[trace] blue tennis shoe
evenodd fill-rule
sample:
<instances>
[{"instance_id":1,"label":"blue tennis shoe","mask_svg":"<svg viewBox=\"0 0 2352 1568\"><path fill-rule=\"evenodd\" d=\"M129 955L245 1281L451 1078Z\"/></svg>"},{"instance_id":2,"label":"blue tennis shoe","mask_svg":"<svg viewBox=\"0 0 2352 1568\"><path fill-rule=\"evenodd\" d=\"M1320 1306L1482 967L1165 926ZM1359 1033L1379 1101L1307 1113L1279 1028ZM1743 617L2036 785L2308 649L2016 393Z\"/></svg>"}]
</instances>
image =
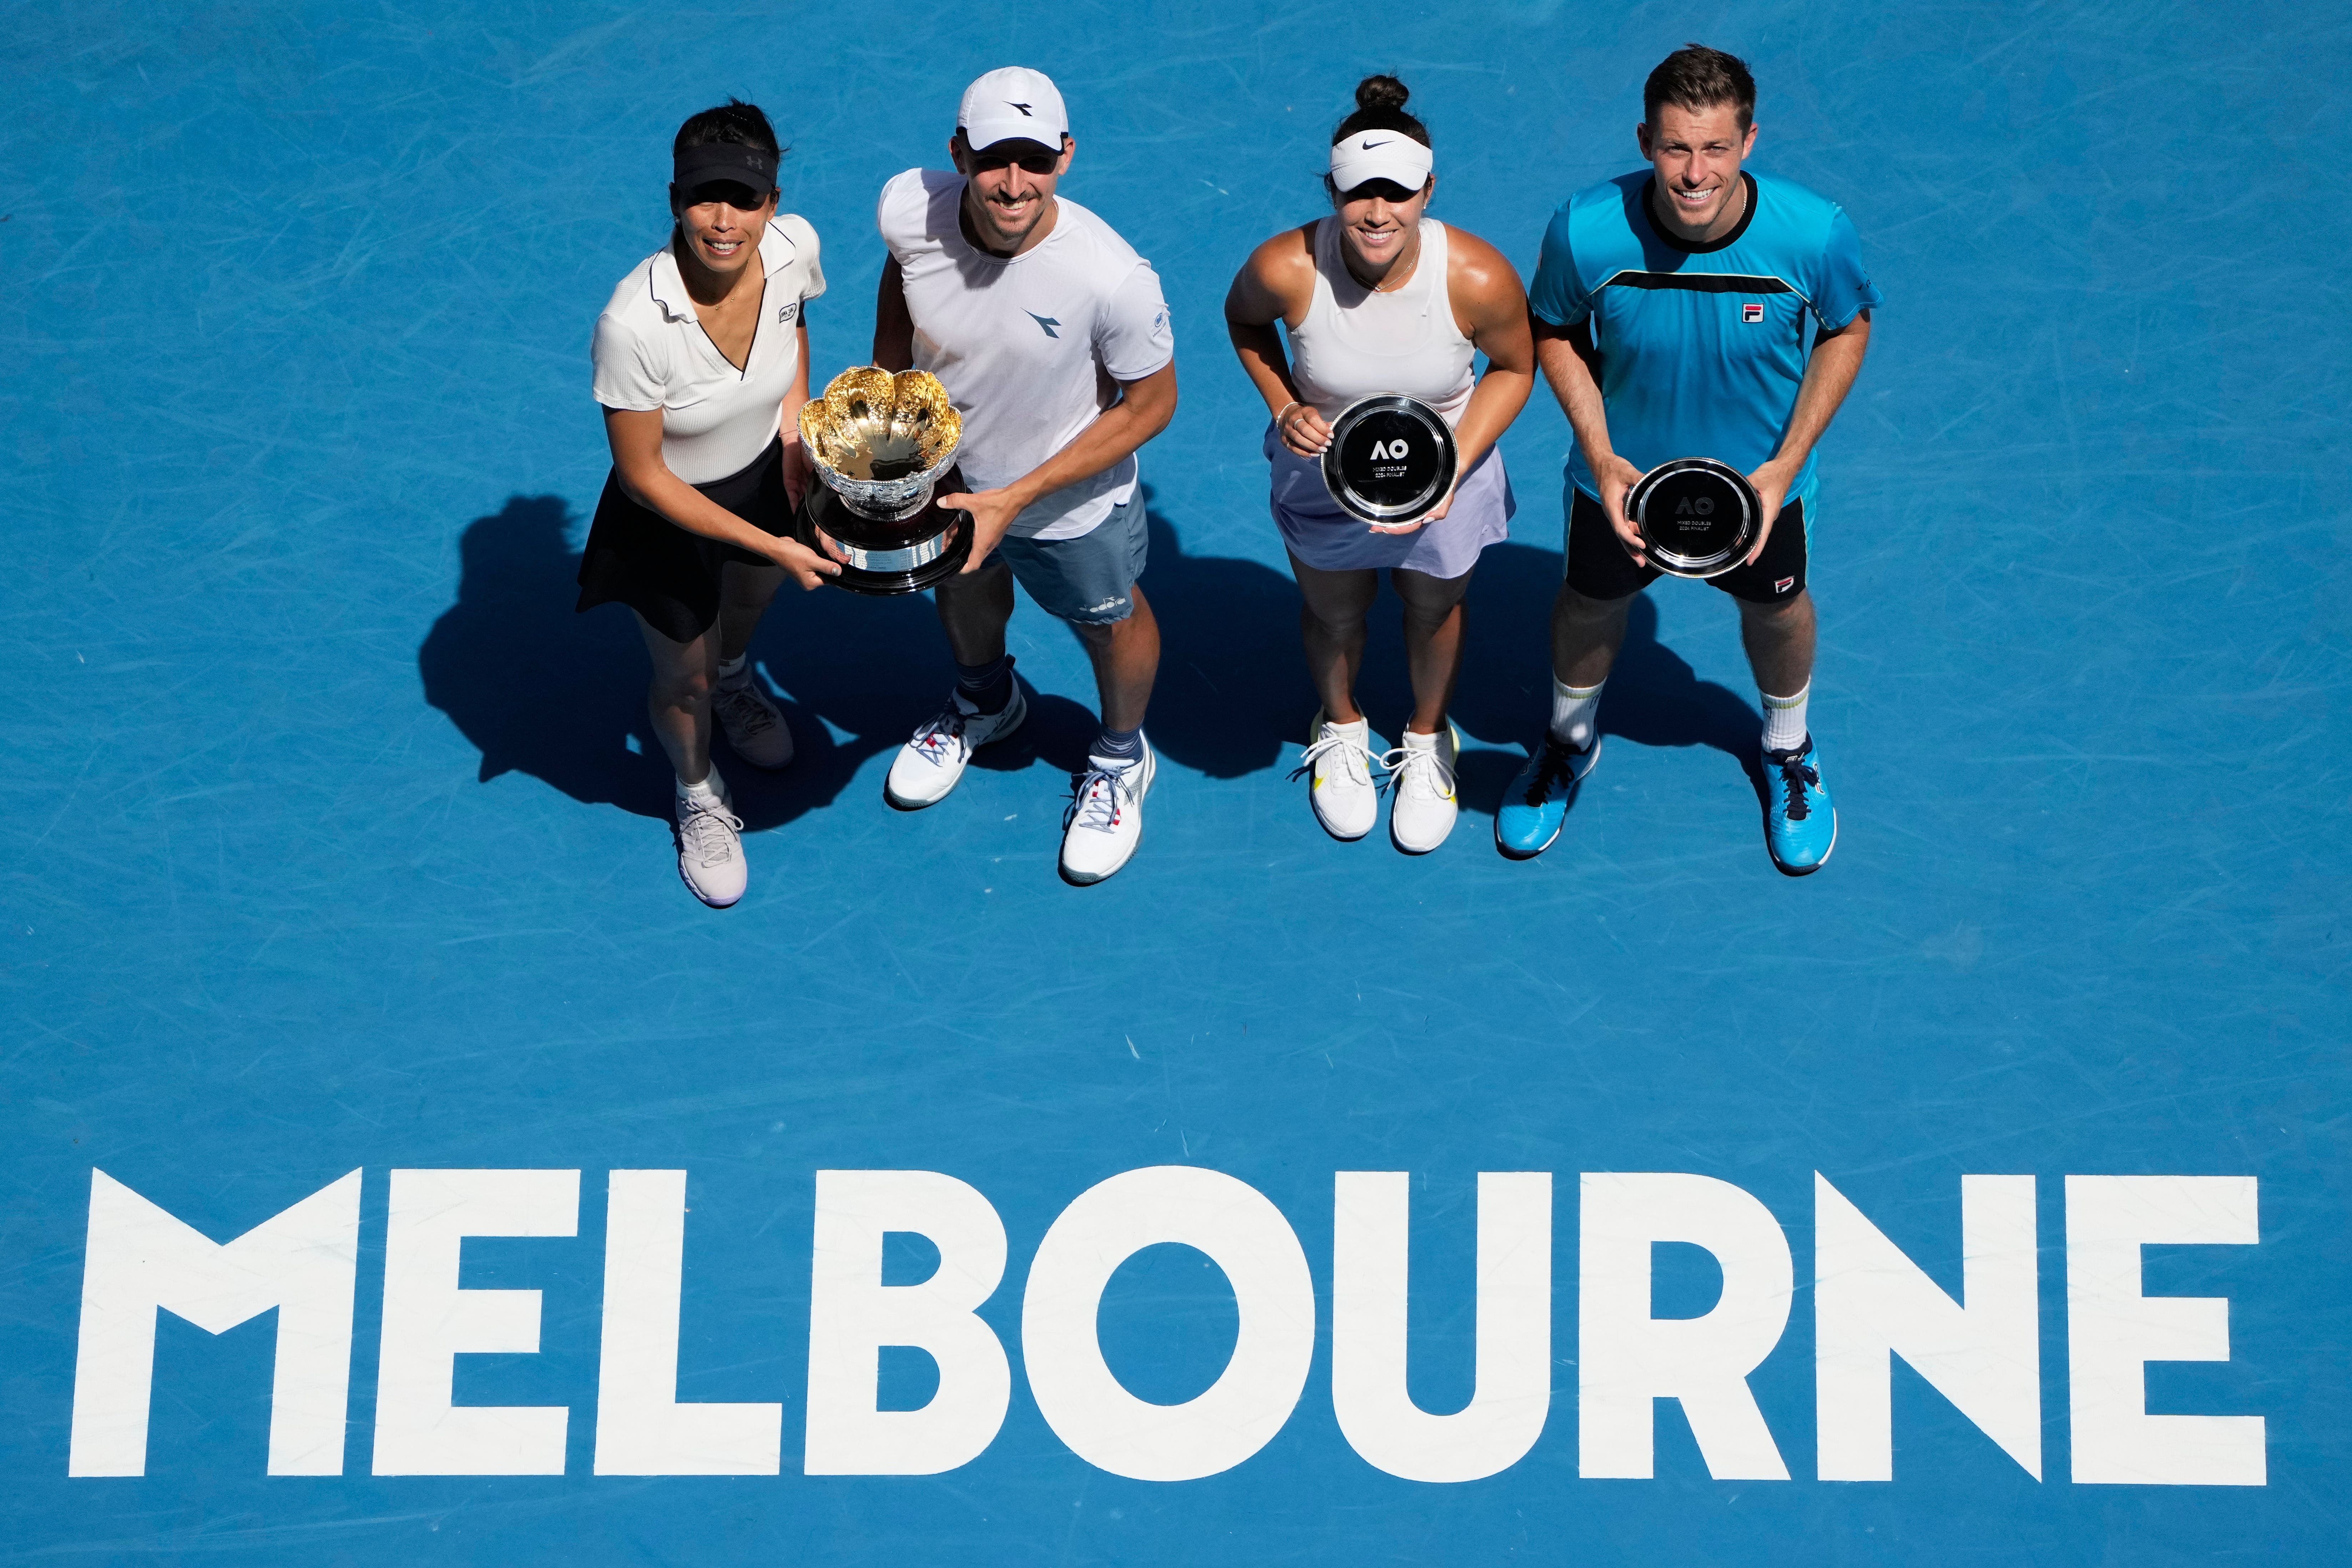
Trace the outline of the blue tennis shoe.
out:
<instances>
[{"instance_id":1,"label":"blue tennis shoe","mask_svg":"<svg viewBox=\"0 0 2352 1568\"><path fill-rule=\"evenodd\" d=\"M1836 813L1821 775L1816 744L1809 732L1799 749L1762 752L1767 795L1767 845L1778 868L1790 876L1803 876L1819 868L1830 857L1836 840Z\"/></svg>"},{"instance_id":2,"label":"blue tennis shoe","mask_svg":"<svg viewBox=\"0 0 2352 1568\"><path fill-rule=\"evenodd\" d=\"M1566 816L1581 782L1597 762L1601 738L1595 733L1591 746L1580 751L1548 733L1513 781L1496 817L1496 840L1502 854L1514 858L1529 858L1548 849L1562 831Z\"/></svg>"}]
</instances>

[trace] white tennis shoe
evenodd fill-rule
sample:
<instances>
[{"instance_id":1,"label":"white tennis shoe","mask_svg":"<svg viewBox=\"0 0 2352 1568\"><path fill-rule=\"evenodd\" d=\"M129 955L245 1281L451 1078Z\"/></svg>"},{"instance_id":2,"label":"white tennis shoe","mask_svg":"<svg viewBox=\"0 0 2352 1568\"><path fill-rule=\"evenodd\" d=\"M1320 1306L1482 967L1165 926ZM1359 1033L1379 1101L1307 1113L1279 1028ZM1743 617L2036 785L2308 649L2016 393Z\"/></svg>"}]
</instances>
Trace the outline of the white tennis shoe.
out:
<instances>
[{"instance_id":1,"label":"white tennis shoe","mask_svg":"<svg viewBox=\"0 0 2352 1568\"><path fill-rule=\"evenodd\" d=\"M1458 735L1450 723L1437 735L1423 735L1408 731L1402 736L1403 743L1379 759L1391 772L1391 836L1398 847L1411 854L1423 854L1442 845L1457 819L1455 765L1458 753Z\"/></svg>"},{"instance_id":2,"label":"white tennis shoe","mask_svg":"<svg viewBox=\"0 0 2352 1568\"><path fill-rule=\"evenodd\" d=\"M953 790L976 749L1011 734L1025 720L1025 699L1016 679L1006 706L995 714L981 715L960 689L952 691L947 705L921 725L897 753L886 781L886 799L901 809L918 809L937 803Z\"/></svg>"},{"instance_id":3,"label":"white tennis shoe","mask_svg":"<svg viewBox=\"0 0 2352 1568\"><path fill-rule=\"evenodd\" d=\"M1319 708L1310 729L1311 740L1299 757L1299 769L1308 776L1310 803L1319 822L1331 836L1341 840L1358 840L1370 830L1378 820L1379 793L1371 773L1375 760L1368 746L1371 738L1366 718L1344 724L1328 720Z\"/></svg>"},{"instance_id":4,"label":"white tennis shoe","mask_svg":"<svg viewBox=\"0 0 2352 1568\"><path fill-rule=\"evenodd\" d=\"M1099 882L1119 870L1134 854L1142 832L1141 805L1155 775L1155 756L1147 742L1138 762L1089 755L1087 771L1076 778L1073 801L1066 815L1065 837L1060 858L1061 874L1072 883L1086 885Z\"/></svg>"},{"instance_id":5,"label":"white tennis shoe","mask_svg":"<svg viewBox=\"0 0 2352 1568\"><path fill-rule=\"evenodd\" d=\"M674 803L679 875L698 899L714 908L726 908L740 900L746 889L749 873L740 837L744 823L733 814L726 784L714 767L710 774L717 795L690 795L681 788L676 793Z\"/></svg>"},{"instance_id":6,"label":"white tennis shoe","mask_svg":"<svg viewBox=\"0 0 2352 1568\"><path fill-rule=\"evenodd\" d=\"M763 769L782 769L793 760L795 745L782 713L760 688L746 668L733 684L723 682L713 690L712 710L733 752L745 762Z\"/></svg>"}]
</instances>

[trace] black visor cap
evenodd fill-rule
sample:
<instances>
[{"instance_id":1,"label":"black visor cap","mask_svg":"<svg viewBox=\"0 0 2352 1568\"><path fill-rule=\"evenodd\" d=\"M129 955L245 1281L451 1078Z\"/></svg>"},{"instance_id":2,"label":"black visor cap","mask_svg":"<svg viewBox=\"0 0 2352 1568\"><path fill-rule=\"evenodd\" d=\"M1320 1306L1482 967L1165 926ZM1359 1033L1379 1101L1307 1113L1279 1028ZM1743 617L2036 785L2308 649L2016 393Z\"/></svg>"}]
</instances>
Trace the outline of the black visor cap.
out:
<instances>
[{"instance_id":1,"label":"black visor cap","mask_svg":"<svg viewBox=\"0 0 2352 1568\"><path fill-rule=\"evenodd\" d=\"M680 203L687 205L709 201L723 201L748 209L763 204L775 190L776 156L763 150L730 143L690 147L675 153L673 183Z\"/></svg>"}]
</instances>

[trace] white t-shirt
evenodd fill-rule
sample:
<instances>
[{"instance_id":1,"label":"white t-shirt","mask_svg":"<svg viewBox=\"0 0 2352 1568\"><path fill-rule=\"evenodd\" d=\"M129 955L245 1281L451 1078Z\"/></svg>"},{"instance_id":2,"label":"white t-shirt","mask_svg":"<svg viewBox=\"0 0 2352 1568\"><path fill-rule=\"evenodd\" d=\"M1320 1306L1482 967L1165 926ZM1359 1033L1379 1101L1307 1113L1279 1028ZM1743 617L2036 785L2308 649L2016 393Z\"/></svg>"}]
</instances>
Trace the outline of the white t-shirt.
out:
<instances>
[{"instance_id":1,"label":"white t-shirt","mask_svg":"<svg viewBox=\"0 0 2352 1568\"><path fill-rule=\"evenodd\" d=\"M663 458L671 472L690 484L708 483L739 472L754 462L779 431L781 403L793 387L799 367L798 331L803 303L824 293L817 235L798 215L780 214L771 220L759 247L766 280L760 316L744 367L740 371L721 354L698 319L670 244L652 255L620 283L596 323L592 352L595 401L608 409L663 412Z\"/></svg>"},{"instance_id":2,"label":"white t-shirt","mask_svg":"<svg viewBox=\"0 0 2352 1568\"><path fill-rule=\"evenodd\" d=\"M1053 232L1032 250L1010 259L991 256L963 239L958 215L966 182L959 173L910 169L887 182L877 205L877 228L900 269L914 331L913 364L938 376L964 421L958 459L971 489L996 489L1035 469L1099 417L1113 382L1139 381L1171 363L1172 334L1160 281L1149 264L1097 216L1062 196ZM1013 536L1056 540L1085 535L1134 493L1138 467L1132 455L1101 473L1042 497L1018 515L1009 530Z\"/></svg>"}]
</instances>

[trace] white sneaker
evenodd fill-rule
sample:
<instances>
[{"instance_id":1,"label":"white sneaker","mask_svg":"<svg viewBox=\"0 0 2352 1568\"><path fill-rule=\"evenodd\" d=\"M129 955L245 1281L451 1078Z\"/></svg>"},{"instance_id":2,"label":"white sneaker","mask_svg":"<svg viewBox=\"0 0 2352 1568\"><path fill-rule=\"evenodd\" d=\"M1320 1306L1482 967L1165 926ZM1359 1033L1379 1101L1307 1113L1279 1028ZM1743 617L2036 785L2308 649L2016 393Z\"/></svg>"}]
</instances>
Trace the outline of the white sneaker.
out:
<instances>
[{"instance_id":1,"label":"white sneaker","mask_svg":"<svg viewBox=\"0 0 2352 1568\"><path fill-rule=\"evenodd\" d=\"M1060 858L1061 872L1066 879L1080 886L1098 882L1117 872L1133 855L1142 833L1141 804L1155 776L1154 754L1146 742L1140 760L1133 763L1089 755L1087 770L1076 778L1074 799L1066 817L1065 838Z\"/></svg>"},{"instance_id":2,"label":"white sneaker","mask_svg":"<svg viewBox=\"0 0 2352 1568\"><path fill-rule=\"evenodd\" d=\"M1381 756L1381 763L1391 771L1392 838L1400 849L1415 854L1428 853L1443 843L1454 825L1458 812L1455 784L1455 763L1458 752L1458 735L1450 724L1438 735L1423 735L1406 731L1402 744Z\"/></svg>"},{"instance_id":3,"label":"white sneaker","mask_svg":"<svg viewBox=\"0 0 2352 1568\"><path fill-rule=\"evenodd\" d=\"M762 769L780 769L791 763L794 754L793 740L782 712L759 687L747 669L733 685L722 683L713 691L712 710L733 752L742 760Z\"/></svg>"},{"instance_id":4,"label":"white sneaker","mask_svg":"<svg viewBox=\"0 0 2352 1568\"><path fill-rule=\"evenodd\" d=\"M744 824L733 813L726 787L714 770L711 776L717 783L718 795L689 795L680 789L674 798L680 878L698 898L713 908L727 908L740 899L747 887L748 868L739 837Z\"/></svg>"},{"instance_id":5,"label":"white sneaker","mask_svg":"<svg viewBox=\"0 0 2352 1568\"><path fill-rule=\"evenodd\" d=\"M1367 744L1371 738L1366 718L1344 724L1328 720L1319 708L1310 731L1311 740L1299 757L1299 770L1308 775L1310 803L1319 822L1336 839L1355 840L1368 833L1378 820L1379 792L1370 773L1375 760Z\"/></svg>"},{"instance_id":6,"label":"white sneaker","mask_svg":"<svg viewBox=\"0 0 2352 1568\"><path fill-rule=\"evenodd\" d=\"M1013 733L1025 719L1025 700L1016 680L1005 707L995 714L981 715L960 689L952 691L948 704L919 727L896 755L886 781L886 799L901 809L917 809L937 803L953 790L976 748Z\"/></svg>"}]
</instances>

